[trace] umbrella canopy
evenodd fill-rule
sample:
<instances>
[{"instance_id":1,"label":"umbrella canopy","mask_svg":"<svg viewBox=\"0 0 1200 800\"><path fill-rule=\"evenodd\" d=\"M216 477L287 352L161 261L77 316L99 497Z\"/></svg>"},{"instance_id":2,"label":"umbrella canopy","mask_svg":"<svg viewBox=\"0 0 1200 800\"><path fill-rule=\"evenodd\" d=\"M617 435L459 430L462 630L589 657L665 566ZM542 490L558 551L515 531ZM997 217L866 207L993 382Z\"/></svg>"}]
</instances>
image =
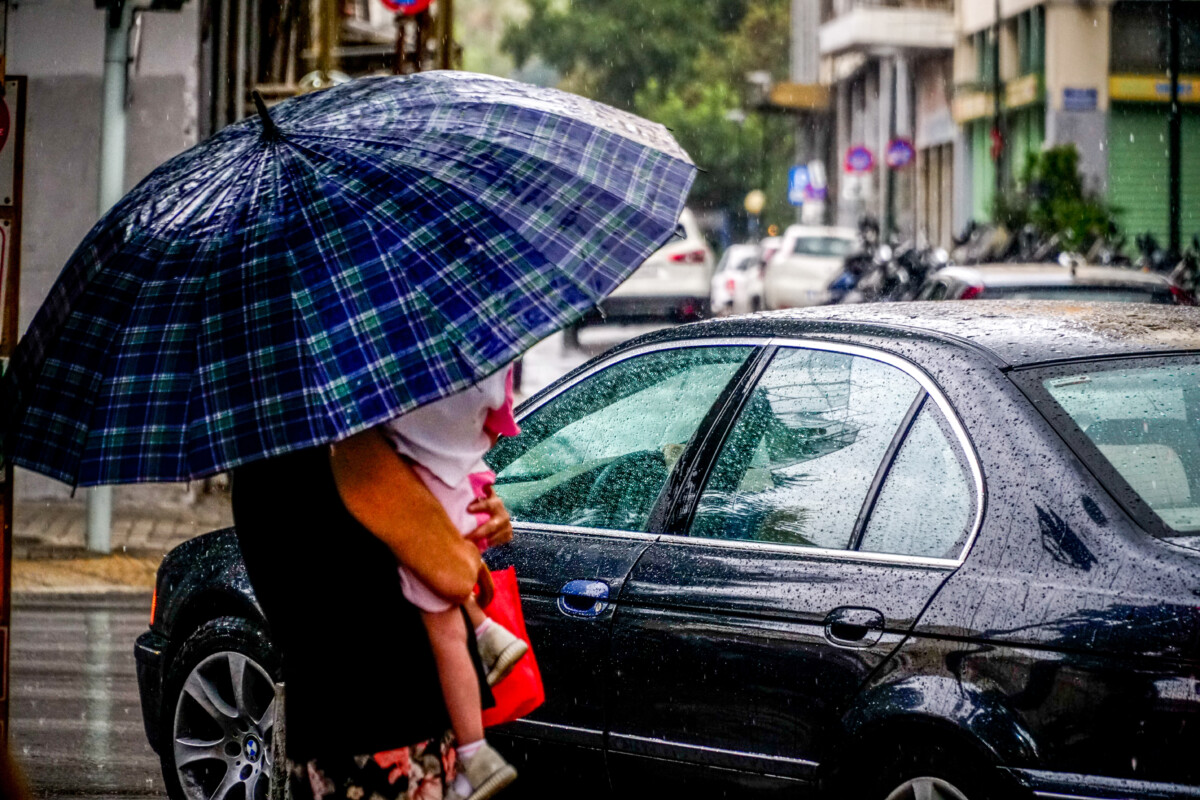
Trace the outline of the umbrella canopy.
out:
<instances>
[{"instance_id":1,"label":"umbrella canopy","mask_svg":"<svg viewBox=\"0 0 1200 800\"><path fill-rule=\"evenodd\" d=\"M6 378L7 454L15 463L75 485L193 479L274 454L338 440L477 382L595 305L674 232L695 168L664 127L570 94L465 72L432 72L407 77L366 79L285 101L266 119L236 123L157 169L102 218L70 259L18 347Z\"/></svg>"}]
</instances>

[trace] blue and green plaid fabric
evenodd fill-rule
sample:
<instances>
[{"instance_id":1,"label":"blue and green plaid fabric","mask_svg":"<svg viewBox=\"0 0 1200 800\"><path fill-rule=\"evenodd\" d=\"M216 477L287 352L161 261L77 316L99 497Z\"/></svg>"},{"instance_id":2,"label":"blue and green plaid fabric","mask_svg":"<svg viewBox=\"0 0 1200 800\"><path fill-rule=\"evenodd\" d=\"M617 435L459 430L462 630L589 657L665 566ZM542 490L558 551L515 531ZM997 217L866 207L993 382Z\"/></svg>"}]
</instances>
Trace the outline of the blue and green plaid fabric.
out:
<instances>
[{"instance_id":1,"label":"blue and green plaid fabric","mask_svg":"<svg viewBox=\"0 0 1200 800\"><path fill-rule=\"evenodd\" d=\"M75 485L192 479L275 454L343 438L478 381L591 308L673 233L695 170L688 157L663 127L570 94L465 72L434 72L403 78L370 78L283 102L271 111L282 137L264 137L258 118L231 126L154 171L95 226L69 261L18 347L6 377L7 454L15 463Z\"/></svg>"}]
</instances>

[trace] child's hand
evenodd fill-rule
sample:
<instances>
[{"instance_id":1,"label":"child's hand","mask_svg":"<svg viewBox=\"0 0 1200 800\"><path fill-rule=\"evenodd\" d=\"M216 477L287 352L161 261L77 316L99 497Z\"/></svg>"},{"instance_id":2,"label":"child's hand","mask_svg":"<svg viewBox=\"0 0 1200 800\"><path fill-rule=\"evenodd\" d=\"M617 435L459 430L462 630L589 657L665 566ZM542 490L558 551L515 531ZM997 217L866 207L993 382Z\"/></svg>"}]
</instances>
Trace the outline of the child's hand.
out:
<instances>
[{"instance_id":1,"label":"child's hand","mask_svg":"<svg viewBox=\"0 0 1200 800\"><path fill-rule=\"evenodd\" d=\"M493 579L487 564L481 564L477 579L478 592L476 596L476 601L480 608L485 608L491 603L494 598L495 590Z\"/></svg>"},{"instance_id":2,"label":"child's hand","mask_svg":"<svg viewBox=\"0 0 1200 800\"><path fill-rule=\"evenodd\" d=\"M489 547L505 544L511 541L513 533L510 517L500 498L495 493L493 487L488 486L486 497L476 499L467 508L468 512L489 515L489 519L464 537L469 541L476 542L485 541Z\"/></svg>"}]
</instances>

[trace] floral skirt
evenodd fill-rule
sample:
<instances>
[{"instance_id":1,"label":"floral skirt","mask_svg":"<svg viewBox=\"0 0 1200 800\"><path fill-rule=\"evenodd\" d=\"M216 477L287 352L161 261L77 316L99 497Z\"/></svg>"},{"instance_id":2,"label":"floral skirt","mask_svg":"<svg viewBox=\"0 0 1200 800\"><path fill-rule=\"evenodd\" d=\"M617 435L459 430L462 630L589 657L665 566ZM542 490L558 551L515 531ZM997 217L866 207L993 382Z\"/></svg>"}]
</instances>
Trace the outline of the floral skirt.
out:
<instances>
[{"instance_id":1,"label":"floral skirt","mask_svg":"<svg viewBox=\"0 0 1200 800\"><path fill-rule=\"evenodd\" d=\"M448 732L439 740L431 740L399 749L367 755L326 759L317 759L301 764L288 761L291 800L441 800L445 788L455 777L455 754L453 734Z\"/></svg>"}]
</instances>

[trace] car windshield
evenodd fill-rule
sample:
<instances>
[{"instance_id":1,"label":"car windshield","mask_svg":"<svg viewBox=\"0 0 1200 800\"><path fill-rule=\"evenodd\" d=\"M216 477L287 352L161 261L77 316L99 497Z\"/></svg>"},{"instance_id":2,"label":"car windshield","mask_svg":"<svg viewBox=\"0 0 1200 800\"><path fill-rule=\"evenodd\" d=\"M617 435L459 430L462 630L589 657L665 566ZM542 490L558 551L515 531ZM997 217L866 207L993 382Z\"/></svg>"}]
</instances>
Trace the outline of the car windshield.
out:
<instances>
[{"instance_id":1,"label":"car windshield","mask_svg":"<svg viewBox=\"0 0 1200 800\"><path fill-rule=\"evenodd\" d=\"M1114 286L1076 286L989 286L979 295L980 299L1043 300L1059 300L1105 302L1128 302L1166 304L1172 304L1173 298L1166 288L1135 286L1126 287Z\"/></svg>"},{"instance_id":2,"label":"car windshield","mask_svg":"<svg viewBox=\"0 0 1200 800\"><path fill-rule=\"evenodd\" d=\"M804 236L797 239L793 248L793 253L799 255L829 257L843 257L849 254L854 248L855 244L853 240L841 237L831 236Z\"/></svg>"},{"instance_id":3,"label":"car windshield","mask_svg":"<svg viewBox=\"0 0 1200 800\"><path fill-rule=\"evenodd\" d=\"M1042 387L1072 422L1064 427L1068 440L1081 434L1087 446L1078 449L1086 456L1091 455L1095 472L1119 496L1132 492L1163 523L1167 538L1185 537L1194 543L1200 531L1200 356L1081 365L1058 369L1041 380Z\"/></svg>"}]
</instances>

